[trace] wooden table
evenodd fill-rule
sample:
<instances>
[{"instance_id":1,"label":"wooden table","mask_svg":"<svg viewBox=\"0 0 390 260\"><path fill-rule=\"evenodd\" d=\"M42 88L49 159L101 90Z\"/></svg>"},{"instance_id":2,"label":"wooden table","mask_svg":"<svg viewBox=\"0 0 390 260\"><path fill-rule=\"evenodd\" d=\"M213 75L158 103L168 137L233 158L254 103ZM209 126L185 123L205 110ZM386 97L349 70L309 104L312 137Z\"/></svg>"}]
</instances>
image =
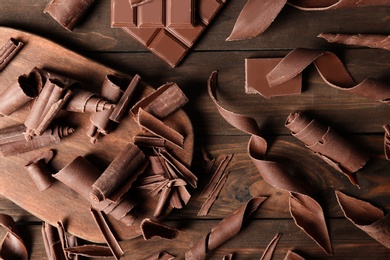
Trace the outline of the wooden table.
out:
<instances>
[{"instance_id":1,"label":"wooden table","mask_svg":"<svg viewBox=\"0 0 390 260\"><path fill-rule=\"evenodd\" d=\"M210 259L220 259L228 253L236 253L236 259L259 259L268 243L277 232L283 234L272 259L283 259L288 249L297 251L307 259L390 259L390 251L357 228L343 216L333 193L336 189L368 201L390 213L390 163L383 158L383 125L389 122L390 106L329 88L312 67L303 73L303 91L302 95L265 99L259 95L249 95L244 92L245 76L243 59L253 57L282 57L294 48L301 47L332 50L337 54L357 81L371 77L390 84L390 52L385 50L346 47L339 45L332 45L316 37L321 32L365 33L390 34L390 8L366 8L321 12L305 12L286 6L268 30L259 37L247 41L225 42L246 0L232 0L227 4L180 66L174 70L121 30L110 28L110 0L98 1L82 24L72 32L66 31L43 11L48 1L13 0L0 0L0 25L24 30L45 37L94 60L129 74L140 74L144 80L156 87L168 81L177 82L191 101L184 108L190 117L194 127L196 144L192 169L200 178L200 191L210 177L201 174L201 147L205 147L213 157L234 153L234 157L228 168L230 175L220 195L206 217L196 217L203 200L196 197L199 191L193 191L193 198L184 209L174 211L165 222L182 230L178 238L172 241L155 239L145 241L141 238L120 242L126 253L124 259L142 259L162 249L180 256L209 231L215 224L253 196L262 195L269 197L240 234L210 254ZM273 188L264 182L247 154L248 135L230 126L220 115L207 93L207 79L213 70L219 70L219 98L222 105L230 110L255 118L269 143L267 158L287 165L291 171L307 179L316 190L315 196L324 208L335 256L328 256L307 236L295 225L288 211L288 194ZM361 189L354 187L345 177L307 150L301 142L292 137L284 126L285 118L293 111L302 111L331 126L361 149L371 154L372 160L358 173ZM40 231L41 221L4 198L0 198L0 212L10 214L17 222L33 259L46 259Z\"/></svg>"}]
</instances>

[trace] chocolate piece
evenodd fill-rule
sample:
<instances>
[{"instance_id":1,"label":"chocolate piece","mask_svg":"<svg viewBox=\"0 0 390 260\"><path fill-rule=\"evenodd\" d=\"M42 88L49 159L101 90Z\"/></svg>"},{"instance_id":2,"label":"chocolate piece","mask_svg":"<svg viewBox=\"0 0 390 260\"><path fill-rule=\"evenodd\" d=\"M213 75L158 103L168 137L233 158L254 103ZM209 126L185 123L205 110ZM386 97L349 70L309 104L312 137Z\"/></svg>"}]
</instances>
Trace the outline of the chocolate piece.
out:
<instances>
[{"instance_id":1,"label":"chocolate piece","mask_svg":"<svg viewBox=\"0 0 390 260\"><path fill-rule=\"evenodd\" d=\"M289 4L301 10L310 11L314 11L329 10L345 8L361 7L380 6L390 6L390 0L374 0L366 1L344 0L329 0L325 1L307 0L289 0Z\"/></svg>"},{"instance_id":2,"label":"chocolate piece","mask_svg":"<svg viewBox=\"0 0 390 260\"><path fill-rule=\"evenodd\" d=\"M360 83L356 83L350 75L343 64L335 54L326 51L306 49L295 49L288 54L267 76L267 79L271 87L277 87L281 84L287 82L295 77L300 73L313 62L319 74L328 85L337 89L352 93L378 101L386 104L390 103L390 89L387 85L373 79L369 78L366 79Z\"/></svg>"},{"instance_id":3,"label":"chocolate piece","mask_svg":"<svg viewBox=\"0 0 390 260\"><path fill-rule=\"evenodd\" d=\"M326 33L322 33L317 36L324 39L331 43L338 43L342 44L351 45L361 46L373 48L380 48L390 50L390 36L388 35L363 34L338 34Z\"/></svg>"},{"instance_id":4,"label":"chocolate piece","mask_svg":"<svg viewBox=\"0 0 390 260\"><path fill-rule=\"evenodd\" d=\"M0 114L8 116L18 109L25 105L26 103L30 101L38 95L38 91L42 88L42 79L40 75L37 71L34 70L27 75L22 75L18 77L17 81L11 84L4 92L0 94Z\"/></svg>"},{"instance_id":5,"label":"chocolate piece","mask_svg":"<svg viewBox=\"0 0 390 260\"><path fill-rule=\"evenodd\" d=\"M390 160L390 125L388 124L387 124L383 126L383 127L385 131L384 140L384 152L386 160Z\"/></svg>"},{"instance_id":6,"label":"chocolate piece","mask_svg":"<svg viewBox=\"0 0 390 260\"><path fill-rule=\"evenodd\" d=\"M249 59L245 59L245 92L249 94L257 93L268 99L275 96L280 96L297 94L301 94L302 82L302 75L301 73L289 81L282 84L277 87L271 87L268 83L267 78L267 74L283 59L275 58L253 58Z\"/></svg>"},{"instance_id":7,"label":"chocolate piece","mask_svg":"<svg viewBox=\"0 0 390 260\"><path fill-rule=\"evenodd\" d=\"M194 8L195 8L194 4L195 0L166 0L166 26L169 27L192 27L194 24L195 15Z\"/></svg>"},{"instance_id":8,"label":"chocolate piece","mask_svg":"<svg viewBox=\"0 0 390 260\"><path fill-rule=\"evenodd\" d=\"M137 7L137 26L140 27L154 27L152 28L164 27L165 21L165 0L153 0L149 2L149 3L141 5Z\"/></svg>"},{"instance_id":9,"label":"chocolate piece","mask_svg":"<svg viewBox=\"0 0 390 260\"><path fill-rule=\"evenodd\" d=\"M58 229L46 222L42 222L42 228L41 230L46 254L49 260L50 259L66 259L59 236L58 235Z\"/></svg>"},{"instance_id":10,"label":"chocolate piece","mask_svg":"<svg viewBox=\"0 0 390 260\"><path fill-rule=\"evenodd\" d=\"M168 239L174 239L177 235L179 231L179 230L152 220L148 218L147 218L142 221L140 226L142 233L144 239L147 240L152 239L150 238L156 237Z\"/></svg>"},{"instance_id":11,"label":"chocolate piece","mask_svg":"<svg viewBox=\"0 0 390 260\"><path fill-rule=\"evenodd\" d=\"M47 166L47 163L54 157L54 153L52 150L48 150L39 154L28 162L24 167L36 185L39 190L42 191L46 189L52 185L54 181L52 177L52 173Z\"/></svg>"},{"instance_id":12,"label":"chocolate piece","mask_svg":"<svg viewBox=\"0 0 390 260\"><path fill-rule=\"evenodd\" d=\"M215 226L211 229L210 233L205 236L196 244L188 251L186 252L185 257L186 260L191 260L206 259L207 253L213 250L228 240L232 238L238 234L246 221L247 221L253 212L255 212L260 205L267 197L260 197L258 198L254 198L250 200L244 204L231 214L225 218Z\"/></svg>"},{"instance_id":13,"label":"chocolate piece","mask_svg":"<svg viewBox=\"0 0 390 260\"><path fill-rule=\"evenodd\" d=\"M95 0L51 0L49 4L45 7L44 13L48 13L62 26L67 30L72 31L86 13L90 7L94 4Z\"/></svg>"},{"instance_id":14,"label":"chocolate piece","mask_svg":"<svg viewBox=\"0 0 390 260\"><path fill-rule=\"evenodd\" d=\"M286 121L285 126L291 130L293 136L305 143L306 147L310 148L314 153L334 168L348 177L352 184L358 186L358 181L355 173L365 165L369 158L346 141L329 127L323 126L315 120L310 119L299 113L291 113Z\"/></svg>"},{"instance_id":15,"label":"chocolate piece","mask_svg":"<svg viewBox=\"0 0 390 260\"><path fill-rule=\"evenodd\" d=\"M180 187L184 187L186 184L185 180L179 179L170 179L172 180L167 180L164 182L158 187L161 192L157 205L153 214L153 216L157 218L163 215L164 211L166 210L167 206L169 206L173 208L178 208L178 209L182 208L182 200L184 204L188 204L187 203L189 199L181 195L183 193L178 193L177 191Z\"/></svg>"},{"instance_id":16,"label":"chocolate piece","mask_svg":"<svg viewBox=\"0 0 390 260\"><path fill-rule=\"evenodd\" d=\"M165 147L165 141L163 138L154 136L144 136L136 135L138 136L134 136L134 144L138 146L151 147Z\"/></svg>"},{"instance_id":17,"label":"chocolate piece","mask_svg":"<svg viewBox=\"0 0 390 260\"><path fill-rule=\"evenodd\" d=\"M119 243L112 232L103 214L102 213L91 208L91 213L94 219L105 239L111 251L115 258L115 259L119 260L124 253Z\"/></svg>"},{"instance_id":18,"label":"chocolate piece","mask_svg":"<svg viewBox=\"0 0 390 260\"><path fill-rule=\"evenodd\" d=\"M290 212L297 226L299 227L317 243L328 254L332 254L332 249L323 211L320 205L314 199L309 196L305 185L297 180L294 176L290 175L281 165L274 162L265 160L265 156L267 151L267 141L261 136L259 127L254 119L243 115L232 112L222 107L219 103L216 97L217 79L217 72L213 71L208 82L208 92L210 97L217 107L218 111L225 120L233 126L242 131L251 135L248 145L248 154L265 181L273 187L290 192Z\"/></svg>"},{"instance_id":19,"label":"chocolate piece","mask_svg":"<svg viewBox=\"0 0 390 260\"><path fill-rule=\"evenodd\" d=\"M285 260L303 260L305 259L296 253L290 250L289 250L286 255L284 259Z\"/></svg>"},{"instance_id":20,"label":"chocolate piece","mask_svg":"<svg viewBox=\"0 0 390 260\"><path fill-rule=\"evenodd\" d=\"M0 224L6 231L5 236L0 246L0 259L13 259L28 260L29 258L27 250L25 245L23 241L20 237L19 232L15 223L13 219L8 215L4 214L0 214Z\"/></svg>"},{"instance_id":21,"label":"chocolate piece","mask_svg":"<svg viewBox=\"0 0 390 260\"><path fill-rule=\"evenodd\" d=\"M151 256L145 259L146 260L171 260L175 258L176 257L164 251L163 252L159 252L158 254Z\"/></svg>"},{"instance_id":22,"label":"chocolate piece","mask_svg":"<svg viewBox=\"0 0 390 260\"><path fill-rule=\"evenodd\" d=\"M62 248L63 253L66 257L66 259L70 259L71 260L75 258L73 257L66 252L65 253L65 249L71 246L77 246L77 244L78 242L76 237L74 236L67 236L64 225L62 221L57 221L57 230Z\"/></svg>"},{"instance_id":23,"label":"chocolate piece","mask_svg":"<svg viewBox=\"0 0 390 260\"><path fill-rule=\"evenodd\" d=\"M271 240L261 257L260 260L271 260L275 250L276 246L280 239L281 235L280 233L278 234L276 234L274 238Z\"/></svg>"},{"instance_id":24,"label":"chocolate piece","mask_svg":"<svg viewBox=\"0 0 390 260\"><path fill-rule=\"evenodd\" d=\"M13 137L7 138L5 142L0 144L0 153L5 157L13 155L16 155L28 152L33 150L52 145L59 143L63 137L65 137L73 133L75 129L68 127L61 127L56 126L55 128L49 129L44 132L39 136L34 136L29 142L24 139L24 130L21 134L18 129L17 132ZM16 129L13 126L12 129Z\"/></svg>"},{"instance_id":25,"label":"chocolate piece","mask_svg":"<svg viewBox=\"0 0 390 260\"><path fill-rule=\"evenodd\" d=\"M3 70L12 59L23 46L23 43L16 39L12 38L10 38L4 45L0 50L0 72Z\"/></svg>"},{"instance_id":26,"label":"chocolate piece","mask_svg":"<svg viewBox=\"0 0 390 260\"><path fill-rule=\"evenodd\" d=\"M350 221L357 227L365 232L380 243L386 247L390 249L390 215L385 216L382 210L365 201L351 197L339 191L336 191L336 196L339 204L346 218Z\"/></svg>"},{"instance_id":27,"label":"chocolate piece","mask_svg":"<svg viewBox=\"0 0 390 260\"><path fill-rule=\"evenodd\" d=\"M91 244L85 244L87 245L82 245L78 246L68 247L64 249L65 252L73 256L75 255L78 256L82 256L91 258L96 257L100 257L98 258L105 257L113 257L113 255L109 247L101 245Z\"/></svg>"},{"instance_id":28,"label":"chocolate piece","mask_svg":"<svg viewBox=\"0 0 390 260\"><path fill-rule=\"evenodd\" d=\"M107 110L111 109L115 107L115 105L110 103L102 98L98 97L96 93L89 92L80 88L72 88L72 92L68 102L63 106L67 111L84 113L87 112L98 112Z\"/></svg>"},{"instance_id":29,"label":"chocolate piece","mask_svg":"<svg viewBox=\"0 0 390 260\"><path fill-rule=\"evenodd\" d=\"M131 7L131 0L111 0L111 27L129 27L136 26L136 9Z\"/></svg>"}]
</instances>

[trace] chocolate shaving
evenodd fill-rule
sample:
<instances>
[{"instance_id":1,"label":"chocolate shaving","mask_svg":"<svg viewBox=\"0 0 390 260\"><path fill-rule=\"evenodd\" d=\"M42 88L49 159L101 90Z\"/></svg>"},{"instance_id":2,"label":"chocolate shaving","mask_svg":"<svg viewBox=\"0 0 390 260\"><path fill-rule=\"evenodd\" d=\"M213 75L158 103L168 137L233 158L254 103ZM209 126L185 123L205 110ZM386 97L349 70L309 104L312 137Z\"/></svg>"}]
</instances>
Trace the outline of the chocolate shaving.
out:
<instances>
[{"instance_id":1,"label":"chocolate shaving","mask_svg":"<svg viewBox=\"0 0 390 260\"><path fill-rule=\"evenodd\" d=\"M303 260L305 259L296 253L290 250L289 250L286 255L284 259L285 260Z\"/></svg>"},{"instance_id":2,"label":"chocolate shaving","mask_svg":"<svg viewBox=\"0 0 390 260\"><path fill-rule=\"evenodd\" d=\"M384 152L386 160L390 160L390 125L387 124L383 126L383 127L385 131L384 140Z\"/></svg>"},{"instance_id":3,"label":"chocolate shaving","mask_svg":"<svg viewBox=\"0 0 390 260\"><path fill-rule=\"evenodd\" d=\"M104 258L112 257L113 255L110 248L106 246L93 244L85 244L87 245L83 245L70 247L65 248L64 251L69 254L72 255L82 256L91 258L95 257Z\"/></svg>"},{"instance_id":4,"label":"chocolate shaving","mask_svg":"<svg viewBox=\"0 0 390 260\"><path fill-rule=\"evenodd\" d=\"M310 119L299 113L291 113L287 119L285 125L292 133L292 135L300 140L318 156L337 170L347 176L352 184L359 186L357 181L356 172L365 165L369 158L346 141L329 127L322 125L315 120Z\"/></svg>"},{"instance_id":5,"label":"chocolate shaving","mask_svg":"<svg viewBox=\"0 0 390 260\"><path fill-rule=\"evenodd\" d=\"M84 113L87 112L99 112L111 109L116 106L101 98L95 93L90 92L79 88L72 88L72 94L68 102L64 107L67 111Z\"/></svg>"},{"instance_id":6,"label":"chocolate shaving","mask_svg":"<svg viewBox=\"0 0 390 260\"><path fill-rule=\"evenodd\" d=\"M149 257L144 260L171 260L175 258L176 257L164 251L163 251L161 252L160 252L155 255Z\"/></svg>"},{"instance_id":7,"label":"chocolate shaving","mask_svg":"<svg viewBox=\"0 0 390 260\"><path fill-rule=\"evenodd\" d=\"M105 240L109 247L112 253L117 260L121 258L122 257L124 253L120 245L115 237L112 232L102 213L91 208L91 212L94 219L105 239Z\"/></svg>"},{"instance_id":8,"label":"chocolate shaving","mask_svg":"<svg viewBox=\"0 0 390 260\"><path fill-rule=\"evenodd\" d=\"M4 92L0 94L0 114L8 116L32 100L38 95L38 91L42 88L42 77L37 71L33 70L27 75L23 75L19 76L17 80L8 87Z\"/></svg>"},{"instance_id":9,"label":"chocolate shaving","mask_svg":"<svg viewBox=\"0 0 390 260\"><path fill-rule=\"evenodd\" d=\"M326 1L308 0L289 0L289 4L301 10L308 11L315 11L330 10L346 8L362 7L381 6L390 6L390 2L387 0L373 0L367 1L345 0L330 0Z\"/></svg>"},{"instance_id":10,"label":"chocolate shaving","mask_svg":"<svg viewBox=\"0 0 390 260\"><path fill-rule=\"evenodd\" d=\"M24 166L26 170L27 171L39 190L40 191L42 191L46 189L52 185L54 181L51 170L47 167L47 163L53 158L54 154L55 153L51 150L47 150L47 151L42 152L32 159Z\"/></svg>"},{"instance_id":11,"label":"chocolate shaving","mask_svg":"<svg viewBox=\"0 0 390 260\"><path fill-rule=\"evenodd\" d=\"M222 259L223 260L232 260L234 255L235 254L227 254L229 255L225 255Z\"/></svg>"},{"instance_id":12,"label":"chocolate shaving","mask_svg":"<svg viewBox=\"0 0 390 260\"><path fill-rule=\"evenodd\" d=\"M42 235L46 254L49 260L62 259L66 259L66 257L63 250L62 244L60 240L57 228L56 228L48 223L43 221L42 226Z\"/></svg>"},{"instance_id":13,"label":"chocolate shaving","mask_svg":"<svg viewBox=\"0 0 390 260\"><path fill-rule=\"evenodd\" d=\"M328 232L322 208L314 199L309 196L307 190L304 185L286 171L281 165L271 161L264 160L267 149L267 142L260 134L260 129L254 119L240 114L234 113L222 107L219 103L216 97L217 79L217 73L215 70L211 75L208 82L208 90L210 98L212 99L222 117L229 123L235 127L251 135L248 145L248 154L265 181L273 187L290 192L290 211L291 215L294 219L296 224L320 246L328 254L332 254L332 249Z\"/></svg>"},{"instance_id":14,"label":"chocolate shaving","mask_svg":"<svg viewBox=\"0 0 390 260\"><path fill-rule=\"evenodd\" d=\"M373 79L369 78L366 79L360 83L355 82L346 69L344 65L334 53L318 50L304 49L301 48L291 51L267 76L268 81L271 86L276 87L294 78L313 62L317 70L324 81L331 87L378 101L386 104L390 103L390 89L387 85Z\"/></svg>"},{"instance_id":15,"label":"chocolate shaving","mask_svg":"<svg viewBox=\"0 0 390 260\"><path fill-rule=\"evenodd\" d=\"M0 71L2 71L17 53L23 46L23 43L16 39L12 38L10 38L4 45L0 50Z\"/></svg>"},{"instance_id":16,"label":"chocolate shaving","mask_svg":"<svg viewBox=\"0 0 390 260\"><path fill-rule=\"evenodd\" d=\"M186 252L185 257L186 260L193 260L206 259L207 253L213 250L228 240L232 238L238 234L248 220L252 213L255 212L260 205L267 197L259 197L257 198L251 198L248 202L244 204L235 211L225 218L215 226L211 229L210 233L205 236L196 244L188 251Z\"/></svg>"},{"instance_id":17,"label":"chocolate shaving","mask_svg":"<svg viewBox=\"0 0 390 260\"><path fill-rule=\"evenodd\" d=\"M3 259L27 260L29 259L28 253L25 245L23 241L20 237L19 232L15 223L11 216L4 214L0 214L0 225L6 230L6 234L0 246L0 258Z\"/></svg>"},{"instance_id":18,"label":"chocolate shaving","mask_svg":"<svg viewBox=\"0 0 390 260\"><path fill-rule=\"evenodd\" d=\"M361 46L373 48L379 48L387 50L390 50L390 36L388 35L365 34L338 34L326 33L322 33L317 36L324 39L331 43L338 43L342 44L351 45Z\"/></svg>"},{"instance_id":19,"label":"chocolate shaving","mask_svg":"<svg viewBox=\"0 0 390 260\"><path fill-rule=\"evenodd\" d=\"M148 147L165 147L165 139L164 139L160 137L153 136L149 136L136 135L133 139L135 145L139 146Z\"/></svg>"},{"instance_id":20,"label":"chocolate shaving","mask_svg":"<svg viewBox=\"0 0 390 260\"><path fill-rule=\"evenodd\" d=\"M94 4L95 0L51 0L49 4L45 7L44 13L48 13L62 26L67 30L72 31L77 24L78 24L90 7Z\"/></svg>"},{"instance_id":21,"label":"chocolate shaving","mask_svg":"<svg viewBox=\"0 0 390 260\"><path fill-rule=\"evenodd\" d=\"M138 123L143 129L148 131L162 138L176 146L180 148L183 148L184 143L184 139L183 135L182 135L174 129L170 127L156 117L151 114L140 108L138 113L138 117L137 119Z\"/></svg>"},{"instance_id":22,"label":"chocolate shaving","mask_svg":"<svg viewBox=\"0 0 390 260\"><path fill-rule=\"evenodd\" d=\"M271 240L261 257L260 260L271 260L275 250L276 246L279 241L281 237L281 236L280 232L279 234L276 234L272 240Z\"/></svg>"},{"instance_id":23,"label":"chocolate shaving","mask_svg":"<svg viewBox=\"0 0 390 260\"><path fill-rule=\"evenodd\" d=\"M350 221L357 227L365 232L380 243L386 247L390 249L390 215L385 216L383 210L365 201L351 197L337 190L335 193L339 204L346 218Z\"/></svg>"},{"instance_id":24,"label":"chocolate shaving","mask_svg":"<svg viewBox=\"0 0 390 260\"><path fill-rule=\"evenodd\" d=\"M144 240L148 240L154 237L162 238L167 239L174 239L177 235L179 231L179 230L152 220L148 218L147 218L142 221L140 226Z\"/></svg>"},{"instance_id":25,"label":"chocolate shaving","mask_svg":"<svg viewBox=\"0 0 390 260\"><path fill-rule=\"evenodd\" d=\"M162 183L162 187L160 188L161 192L160 196L155 209L153 216L157 218L163 215L164 211L168 205L167 204L168 201L170 206L173 208L182 208L182 203L187 204L191 195L188 192L184 193L184 191L188 191L185 188L186 182L181 179L172 179ZM182 187L185 189L179 193L176 191L181 188Z\"/></svg>"},{"instance_id":26,"label":"chocolate shaving","mask_svg":"<svg viewBox=\"0 0 390 260\"><path fill-rule=\"evenodd\" d=\"M202 205L197 215L198 216L203 216L207 215L211 207L217 198L227 180L228 173L224 173L226 174L223 174L216 184L213 189L207 197L205 201Z\"/></svg>"}]
</instances>

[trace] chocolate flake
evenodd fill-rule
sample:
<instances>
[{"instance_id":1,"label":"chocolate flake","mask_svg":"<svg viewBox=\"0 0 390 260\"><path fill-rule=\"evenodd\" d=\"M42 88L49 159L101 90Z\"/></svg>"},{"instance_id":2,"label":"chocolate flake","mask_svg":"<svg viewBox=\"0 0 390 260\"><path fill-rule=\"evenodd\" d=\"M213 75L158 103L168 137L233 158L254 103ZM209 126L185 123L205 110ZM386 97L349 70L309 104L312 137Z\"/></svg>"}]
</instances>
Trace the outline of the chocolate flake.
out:
<instances>
[{"instance_id":1,"label":"chocolate flake","mask_svg":"<svg viewBox=\"0 0 390 260\"><path fill-rule=\"evenodd\" d=\"M213 71L208 82L208 88L209 96L215 104L222 117L229 123L238 129L251 135L248 145L248 154L265 181L273 187L290 192L290 212L296 224L308 235L328 254L332 254L332 249L323 211L320 205L312 198L308 194L307 190L304 185L286 171L281 165L271 161L264 160L267 149L267 141L259 134L260 130L255 120L249 117L229 111L221 106L216 98L217 78L217 72Z\"/></svg>"},{"instance_id":2,"label":"chocolate flake","mask_svg":"<svg viewBox=\"0 0 390 260\"><path fill-rule=\"evenodd\" d=\"M47 151L42 152L32 159L24 166L26 170L27 171L39 190L42 191L46 189L52 185L54 181L51 170L47 167L47 163L53 158L54 154L55 153L51 150L47 150Z\"/></svg>"},{"instance_id":3,"label":"chocolate flake","mask_svg":"<svg viewBox=\"0 0 390 260\"><path fill-rule=\"evenodd\" d=\"M342 44L351 45L361 46L373 48L379 48L387 50L390 50L390 36L388 35L365 34L340 34L326 33L322 33L317 36L324 39L331 43L338 43Z\"/></svg>"},{"instance_id":4,"label":"chocolate flake","mask_svg":"<svg viewBox=\"0 0 390 260\"><path fill-rule=\"evenodd\" d=\"M19 232L15 223L11 216L4 214L0 214L0 225L6 230L6 234L0 246L0 258L5 259L28 260L29 258L27 250L25 245L23 241L20 237Z\"/></svg>"},{"instance_id":5,"label":"chocolate flake","mask_svg":"<svg viewBox=\"0 0 390 260\"><path fill-rule=\"evenodd\" d=\"M143 237L146 241L154 237L156 237L168 239L174 239L177 235L179 231L179 230L155 221L148 218L145 218L141 223L140 227L142 232Z\"/></svg>"},{"instance_id":6,"label":"chocolate flake","mask_svg":"<svg viewBox=\"0 0 390 260\"><path fill-rule=\"evenodd\" d=\"M383 126L383 127L385 131L384 140L384 152L386 160L390 160L390 125L387 124Z\"/></svg>"},{"instance_id":7,"label":"chocolate flake","mask_svg":"<svg viewBox=\"0 0 390 260\"><path fill-rule=\"evenodd\" d=\"M213 250L228 240L232 238L238 234L250 217L257 209L264 200L266 200L266 197L259 197L257 198L251 198L248 202L244 204L235 211L225 218L215 226L211 229L210 233L205 236L196 244L188 251L186 252L185 257L186 260L193 260L206 259L207 253Z\"/></svg>"},{"instance_id":8,"label":"chocolate flake","mask_svg":"<svg viewBox=\"0 0 390 260\"><path fill-rule=\"evenodd\" d=\"M16 39L12 38L10 38L4 45L0 50L0 71L2 71L17 53L23 46L23 43L20 41Z\"/></svg>"},{"instance_id":9,"label":"chocolate flake","mask_svg":"<svg viewBox=\"0 0 390 260\"><path fill-rule=\"evenodd\" d=\"M276 246L279 241L281 237L281 236L280 232L279 234L276 234L272 240L271 240L261 257L260 260L271 260L275 250Z\"/></svg>"}]
</instances>

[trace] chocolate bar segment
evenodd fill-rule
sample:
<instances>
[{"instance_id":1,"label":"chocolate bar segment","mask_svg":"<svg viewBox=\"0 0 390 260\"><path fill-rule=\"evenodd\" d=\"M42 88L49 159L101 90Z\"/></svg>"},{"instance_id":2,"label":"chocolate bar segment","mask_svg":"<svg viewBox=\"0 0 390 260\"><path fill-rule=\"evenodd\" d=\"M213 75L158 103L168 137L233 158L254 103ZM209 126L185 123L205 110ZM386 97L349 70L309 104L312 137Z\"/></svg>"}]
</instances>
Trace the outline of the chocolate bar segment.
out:
<instances>
[{"instance_id":1,"label":"chocolate bar segment","mask_svg":"<svg viewBox=\"0 0 390 260\"><path fill-rule=\"evenodd\" d=\"M166 0L166 26L169 27L192 27L194 24L194 17L195 19L194 12L194 0Z\"/></svg>"},{"instance_id":2,"label":"chocolate bar segment","mask_svg":"<svg viewBox=\"0 0 390 260\"><path fill-rule=\"evenodd\" d=\"M165 25L165 0L153 0L137 7L137 26L140 27L151 27L155 28L164 27Z\"/></svg>"},{"instance_id":3,"label":"chocolate bar segment","mask_svg":"<svg viewBox=\"0 0 390 260\"><path fill-rule=\"evenodd\" d=\"M10 38L0 50L0 71L2 71L17 53L22 47L23 45L23 43L13 38Z\"/></svg>"},{"instance_id":4,"label":"chocolate bar segment","mask_svg":"<svg viewBox=\"0 0 390 260\"><path fill-rule=\"evenodd\" d=\"M136 17L137 13L135 8L131 8L130 1L128 0L111 0L111 27L129 27L136 26Z\"/></svg>"}]
</instances>

